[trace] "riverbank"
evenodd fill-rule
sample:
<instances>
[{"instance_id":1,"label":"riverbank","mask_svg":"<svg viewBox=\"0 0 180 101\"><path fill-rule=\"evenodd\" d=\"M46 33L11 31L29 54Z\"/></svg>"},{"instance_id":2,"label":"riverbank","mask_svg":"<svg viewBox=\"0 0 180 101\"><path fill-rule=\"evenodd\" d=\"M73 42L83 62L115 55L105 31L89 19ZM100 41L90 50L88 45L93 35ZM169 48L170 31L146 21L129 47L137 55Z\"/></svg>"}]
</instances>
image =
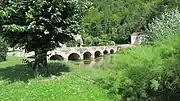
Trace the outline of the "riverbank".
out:
<instances>
[{"instance_id":1,"label":"riverbank","mask_svg":"<svg viewBox=\"0 0 180 101\"><path fill-rule=\"evenodd\" d=\"M73 100L80 101L109 101L107 93L107 90L104 89L93 83L92 81L99 78L105 77L107 73L107 71L101 69L89 68L83 68L77 65L74 65L70 63L54 62L50 62L49 65L50 69L52 69L54 73L55 74L49 77L34 77L33 72L30 68L28 68L26 64L22 63L21 58L17 57L9 57L8 56L7 61L3 62L0 63L0 89L1 87L0 92L0 99L3 100L10 100L32 101L36 100L37 101L75 101ZM82 79L85 78L87 79Z\"/></svg>"}]
</instances>

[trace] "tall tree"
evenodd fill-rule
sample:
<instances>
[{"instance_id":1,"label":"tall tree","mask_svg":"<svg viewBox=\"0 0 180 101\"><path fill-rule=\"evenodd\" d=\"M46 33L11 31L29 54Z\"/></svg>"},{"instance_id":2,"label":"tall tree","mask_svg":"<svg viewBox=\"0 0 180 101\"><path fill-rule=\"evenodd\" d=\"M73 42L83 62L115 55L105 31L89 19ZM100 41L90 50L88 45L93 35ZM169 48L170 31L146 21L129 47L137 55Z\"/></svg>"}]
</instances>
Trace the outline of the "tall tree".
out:
<instances>
[{"instance_id":1,"label":"tall tree","mask_svg":"<svg viewBox=\"0 0 180 101\"><path fill-rule=\"evenodd\" d=\"M47 72L47 52L54 49L55 47L59 46L59 43L63 44L64 43L68 41L73 39L72 35L75 34L79 34L80 32L80 22L79 22L81 18L81 10L78 6L78 1L72 0L18 0L13 0L9 2L8 1L6 8L1 10L0 15L0 19L2 35L9 43L12 47L18 44L18 46L23 47L26 51L27 52L34 51L35 53L35 63L34 68L38 74L39 73L43 70L43 72Z\"/></svg>"}]
</instances>

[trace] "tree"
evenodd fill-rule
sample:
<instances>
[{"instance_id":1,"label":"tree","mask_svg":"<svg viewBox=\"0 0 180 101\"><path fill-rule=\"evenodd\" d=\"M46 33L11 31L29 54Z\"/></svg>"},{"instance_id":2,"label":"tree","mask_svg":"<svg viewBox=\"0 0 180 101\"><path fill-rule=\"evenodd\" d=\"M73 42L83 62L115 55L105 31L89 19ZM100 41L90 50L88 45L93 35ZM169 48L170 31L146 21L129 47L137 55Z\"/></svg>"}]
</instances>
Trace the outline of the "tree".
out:
<instances>
[{"instance_id":1,"label":"tree","mask_svg":"<svg viewBox=\"0 0 180 101\"><path fill-rule=\"evenodd\" d=\"M90 36L96 37L105 34L109 36L109 38L105 40L115 41L117 43L126 43L130 42L130 37L133 32L142 31L148 26L148 24L152 22L154 18L163 14L166 10L170 10L180 5L180 0L88 0L93 3L89 10L88 10L83 18L83 23L84 33L82 34L87 34Z\"/></svg>"},{"instance_id":2,"label":"tree","mask_svg":"<svg viewBox=\"0 0 180 101\"><path fill-rule=\"evenodd\" d=\"M6 54L8 50L7 45L4 40L0 37L0 62L7 60L6 59Z\"/></svg>"},{"instance_id":3,"label":"tree","mask_svg":"<svg viewBox=\"0 0 180 101\"><path fill-rule=\"evenodd\" d=\"M93 42L92 37L89 36L84 39L84 44L87 46L89 46L93 44Z\"/></svg>"},{"instance_id":4,"label":"tree","mask_svg":"<svg viewBox=\"0 0 180 101\"><path fill-rule=\"evenodd\" d=\"M144 32L147 36L146 40L149 44L150 41L150 43L155 40L159 40L169 35L170 34L177 32L175 31L180 31L180 14L178 9L174 9L176 10L172 10L171 12L165 12L164 14L159 17L154 19L153 22L148 25L148 30L147 28L145 32Z\"/></svg>"},{"instance_id":5,"label":"tree","mask_svg":"<svg viewBox=\"0 0 180 101\"><path fill-rule=\"evenodd\" d=\"M78 2L74 0L20 0L13 0L7 3L8 5L5 9L1 9L0 15L0 19L2 35L9 43L12 47L16 45L23 47L26 51L27 52L35 51L35 64L33 67L37 73L47 73L48 69L47 68L47 52L54 49L55 47L59 46L59 43L63 44L64 43L68 41L73 39L72 35L75 34L80 34L80 25L81 13L81 9L82 8L78 7Z\"/></svg>"}]
</instances>

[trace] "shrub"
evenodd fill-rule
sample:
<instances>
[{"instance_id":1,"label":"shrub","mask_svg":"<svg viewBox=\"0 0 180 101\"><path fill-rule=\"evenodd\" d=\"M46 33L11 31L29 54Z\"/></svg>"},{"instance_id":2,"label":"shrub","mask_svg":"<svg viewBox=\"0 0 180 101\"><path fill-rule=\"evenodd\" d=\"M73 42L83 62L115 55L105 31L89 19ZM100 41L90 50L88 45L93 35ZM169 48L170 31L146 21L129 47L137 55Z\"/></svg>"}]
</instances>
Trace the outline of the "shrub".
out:
<instances>
[{"instance_id":1,"label":"shrub","mask_svg":"<svg viewBox=\"0 0 180 101\"><path fill-rule=\"evenodd\" d=\"M178 101L180 100L179 96L180 92L180 58L180 49L179 45L180 41L180 32L178 33L170 33L173 35L168 35L168 37L160 41L155 41L155 44L152 46L139 46L135 47L130 50L121 50L121 53L116 55L114 60L111 64L109 63L105 64L110 71L110 73L109 77L104 79L106 89L107 88L108 88L110 93L115 95L116 96L116 100L125 101Z\"/></svg>"},{"instance_id":2,"label":"shrub","mask_svg":"<svg viewBox=\"0 0 180 101\"><path fill-rule=\"evenodd\" d=\"M93 40L93 45L97 46L101 45L99 44L102 43L102 39L101 39L98 37L94 37Z\"/></svg>"},{"instance_id":3,"label":"shrub","mask_svg":"<svg viewBox=\"0 0 180 101\"><path fill-rule=\"evenodd\" d=\"M180 49L179 45L180 41L180 12L176 9L175 11L169 12L164 14L159 18L154 19L153 23L149 24L147 34L149 41L153 41L154 43L153 45L137 46L132 48L128 50L121 50L120 54L114 55L115 59L112 63L106 62L105 66L109 69L110 73L109 77L104 79L105 88L109 89L109 93L115 96L115 100L126 101L180 101L179 94L180 96Z\"/></svg>"},{"instance_id":4,"label":"shrub","mask_svg":"<svg viewBox=\"0 0 180 101\"><path fill-rule=\"evenodd\" d=\"M1 37L0 40L0 62L7 60L6 59L6 54L8 50L7 47L7 45Z\"/></svg>"},{"instance_id":5,"label":"shrub","mask_svg":"<svg viewBox=\"0 0 180 101\"><path fill-rule=\"evenodd\" d=\"M113 41L109 41L108 45L114 45L117 44Z\"/></svg>"},{"instance_id":6,"label":"shrub","mask_svg":"<svg viewBox=\"0 0 180 101\"><path fill-rule=\"evenodd\" d=\"M88 36L90 37L86 37L84 40L84 44L88 45L88 46L92 45L93 42L92 37Z\"/></svg>"},{"instance_id":7,"label":"shrub","mask_svg":"<svg viewBox=\"0 0 180 101\"><path fill-rule=\"evenodd\" d=\"M70 40L72 41L68 41L65 45L68 47L76 47L78 44L78 42L74 40Z\"/></svg>"},{"instance_id":8,"label":"shrub","mask_svg":"<svg viewBox=\"0 0 180 101\"><path fill-rule=\"evenodd\" d=\"M171 33L172 35L174 31L176 31L180 30L180 14L178 9L177 9L173 10L174 11L164 13L160 18L156 18L152 21L154 22L148 25L148 30L147 28L146 33L149 37L147 38L151 41L156 39L157 38L162 38L162 36L165 36Z\"/></svg>"}]
</instances>

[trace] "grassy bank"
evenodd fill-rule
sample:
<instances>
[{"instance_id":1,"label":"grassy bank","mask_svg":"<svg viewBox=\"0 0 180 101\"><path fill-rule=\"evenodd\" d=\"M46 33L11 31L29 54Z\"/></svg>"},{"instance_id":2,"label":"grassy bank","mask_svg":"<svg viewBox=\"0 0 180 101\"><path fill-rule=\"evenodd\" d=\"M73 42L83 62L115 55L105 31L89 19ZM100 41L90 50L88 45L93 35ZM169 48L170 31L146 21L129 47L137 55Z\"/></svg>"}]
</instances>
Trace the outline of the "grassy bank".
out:
<instances>
[{"instance_id":1,"label":"grassy bank","mask_svg":"<svg viewBox=\"0 0 180 101\"><path fill-rule=\"evenodd\" d=\"M96 101L109 101L107 94L107 90L103 89L97 85L93 84L91 80L97 79L106 76L107 72L100 69L88 68L84 68L73 65L74 64L55 62L50 62L49 65L50 69L54 74L53 76L47 77L34 77L33 71L25 64L20 60L23 58L13 57L8 57L6 62L1 62L0 65L0 97L1 101L13 101L11 100L18 101L43 101Z\"/></svg>"}]
</instances>

